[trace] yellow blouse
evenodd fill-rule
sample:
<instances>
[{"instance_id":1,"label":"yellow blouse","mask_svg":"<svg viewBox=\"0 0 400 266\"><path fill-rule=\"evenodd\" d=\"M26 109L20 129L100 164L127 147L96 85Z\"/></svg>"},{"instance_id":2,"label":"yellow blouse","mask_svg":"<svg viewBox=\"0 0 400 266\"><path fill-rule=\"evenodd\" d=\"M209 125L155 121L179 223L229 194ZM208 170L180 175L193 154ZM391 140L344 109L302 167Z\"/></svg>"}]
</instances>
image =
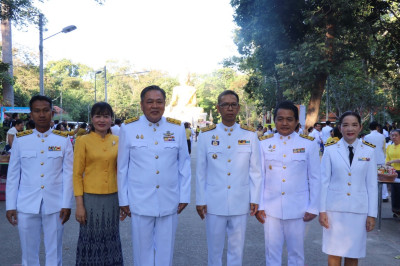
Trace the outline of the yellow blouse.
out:
<instances>
[{"instance_id":1,"label":"yellow blouse","mask_svg":"<svg viewBox=\"0 0 400 266\"><path fill-rule=\"evenodd\" d=\"M396 145L392 144L388 146L386 150L386 158L385 162L389 162L388 161L400 159L400 145ZM400 163L394 163L392 164L391 164L396 170L400 170Z\"/></svg>"},{"instance_id":2,"label":"yellow blouse","mask_svg":"<svg viewBox=\"0 0 400 266\"><path fill-rule=\"evenodd\" d=\"M75 196L82 196L84 192L94 194L109 194L117 192L117 163L118 141L118 136L107 134L104 139L98 134L92 131L90 134L79 137L76 141L74 151L73 178L74 192Z\"/></svg>"}]
</instances>

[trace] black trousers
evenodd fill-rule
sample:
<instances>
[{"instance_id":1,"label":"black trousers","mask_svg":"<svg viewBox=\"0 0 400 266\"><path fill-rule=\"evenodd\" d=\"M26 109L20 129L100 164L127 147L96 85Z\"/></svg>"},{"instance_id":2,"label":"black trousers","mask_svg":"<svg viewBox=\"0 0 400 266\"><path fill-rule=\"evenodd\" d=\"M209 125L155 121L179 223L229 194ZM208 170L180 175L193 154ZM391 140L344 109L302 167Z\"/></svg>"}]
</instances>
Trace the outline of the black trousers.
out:
<instances>
[{"instance_id":1,"label":"black trousers","mask_svg":"<svg viewBox=\"0 0 400 266\"><path fill-rule=\"evenodd\" d=\"M188 149L189 154L191 154L191 143L190 138L188 141L187 139Z\"/></svg>"},{"instance_id":2,"label":"black trousers","mask_svg":"<svg viewBox=\"0 0 400 266\"><path fill-rule=\"evenodd\" d=\"M391 184L391 196L392 212L395 212L400 214L400 184ZM400 177L400 171L395 171L397 172L399 177Z\"/></svg>"}]
</instances>

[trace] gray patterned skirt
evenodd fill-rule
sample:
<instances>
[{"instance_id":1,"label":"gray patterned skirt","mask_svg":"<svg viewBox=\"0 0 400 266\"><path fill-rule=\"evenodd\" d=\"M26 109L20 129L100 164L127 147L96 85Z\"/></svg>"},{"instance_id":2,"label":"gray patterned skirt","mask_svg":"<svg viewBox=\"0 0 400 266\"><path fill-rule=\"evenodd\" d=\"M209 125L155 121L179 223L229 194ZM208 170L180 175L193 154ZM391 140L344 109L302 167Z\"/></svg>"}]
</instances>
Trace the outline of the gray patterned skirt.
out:
<instances>
[{"instance_id":1,"label":"gray patterned skirt","mask_svg":"<svg viewBox=\"0 0 400 266\"><path fill-rule=\"evenodd\" d=\"M123 260L120 237L119 230L119 212L118 195L117 193L109 194L92 194L84 193L83 199L87 217L87 223L84 225L80 225L80 229L76 255L76 265L89 265L98 266L103 265L112 266L123 265Z\"/></svg>"}]
</instances>

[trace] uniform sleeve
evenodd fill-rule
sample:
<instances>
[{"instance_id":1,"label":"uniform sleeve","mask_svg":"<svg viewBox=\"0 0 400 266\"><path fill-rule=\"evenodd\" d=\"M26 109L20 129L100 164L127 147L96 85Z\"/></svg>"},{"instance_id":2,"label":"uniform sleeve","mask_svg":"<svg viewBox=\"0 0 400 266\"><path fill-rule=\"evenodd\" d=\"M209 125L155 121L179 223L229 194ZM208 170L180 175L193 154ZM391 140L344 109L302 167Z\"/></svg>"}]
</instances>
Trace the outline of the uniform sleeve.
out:
<instances>
[{"instance_id":1,"label":"uniform sleeve","mask_svg":"<svg viewBox=\"0 0 400 266\"><path fill-rule=\"evenodd\" d=\"M322 158L321 169L321 176L320 195L320 199L319 212L326 212L326 208L327 196L328 188L331 176L331 166L330 149L325 149L325 151Z\"/></svg>"},{"instance_id":2,"label":"uniform sleeve","mask_svg":"<svg viewBox=\"0 0 400 266\"><path fill-rule=\"evenodd\" d=\"M66 141L66 146L63 159L63 169L62 173L63 177L63 201L62 208L71 208L71 204L73 199L73 183L72 179L73 179L72 175L73 171L73 151L72 144L69 138L67 138Z\"/></svg>"},{"instance_id":3,"label":"uniform sleeve","mask_svg":"<svg viewBox=\"0 0 400 266\"><path fill-rule=\"evenodd\" d=\"M251 151L249 175L251 183L250 184L250 202L252 203L259 204L260 200L261 188L262 182L261 165L260 150L259 141L255 132L253 135L252 153Z\"/></svg>"},{"instance_id":4,"label":"uniform sleeve","mask_svg":"<svg viewBox=\"0 0 400 266\"><path fill-rule=\"evenodd\" d=\"M205 193L206 195L207 164L207 159L205 138L204 133L200 133L198 137L197 151L196 174L196 205L206 205L207 203Z\"/></svg>"},{"instance_id":5,"label":"uniform sleeve","mask_svg":"<svg viewBox=\"0 0 400 266\"><path fill-rule=\"evenodd\" d=\"M74 192L75 196L82 196L84 191L83 178L83 174L85 170L86 164L86 149L84 141L83 142L81 137L76 140L74 153L73 172L73 180Z\"/></svg>"},{"instance_id":6,"label":"uniform sleeve","mask_svg":"<svg viewBox=\"0 0 400 266\"><path fill-rule=\"evenodd\" d=\"M19 185L21 174L20 151L18 137L14 141L11 155L8 167L7 177L6 190L6 210L16 210L17 204L17 200Z\"/></svg>"},{"instance_id":7,"label":"uniform sleeve","mask_svg":"<svg viewBox=\"0 0 400 266\"><path fill-rule=\"evenodd\" d=\"M385 163L387 163L387 162L392 160L390 156L390 153L391 145L389 145L386 150L386 154Z\"/></svg>"},{"instance_id":8,"label":"uniform sleeve","mask_svg":"<svg viewBox=\"0 0 400 266\"><path fill-rule=\"evenodd\" d=\"M377 165L376 163L374 151L371 152L371 157L369 162L366 180L368 197L368 216L375 217L377 217L378 199L378 192L377 171Z\"/></svg>"},{"instance_id":9,"label":"uniform sleeve","mask_svg":"<svg viewBox=\"0 0 400 266\"><path fill-rule=\"evenodd\" d=\"M264 155L262 141L260 141L259 144L260 153L261 167L261 179L262 177L261 186L260 195L259 208L257 209L261 210L265 210L264 194L265 190L265 175L266 171L265 170L265 157Z\"/></svg>"},{"instance_id":10,"label":"uniform sleeve","mask_svg":"<svg viewBox=\"0 0 400 266\"><path fill-rule=\"evenodd\" d=\"M307 213L318 214L319 212L320 190L321 174L320 160L319 153L319 145L314 142L309 144L311 149L308 155L307 169L310 195L309 205L307 209Z\"/></svg>"},{"instance_id":11,"label":"uniform sleeve","mask_svg":"<svg viewBox=\"0 0 400 266\"><path fill-rule=\"evenodd\" d=\"M187 146L186 133L183 125L182 124L180 129L181 135L179 146L178 161L178 171L180 190L180 203L190 203L191 181L191 170L190 157Z\"/></svg>"},{"instance_id":12,"label":"uniform sleeve","mask_svg":"<svg viewBox=\"0 0 400 266\"><path fill-rule=\"evenodd\" d=\"M126 124L122 124L120 131L118 148L117 169L117 182L118 188L119 206L125 206L129 205L128 196L128 171L130 151L128 143L127 132Z\"/></svg>"}]
</instances>

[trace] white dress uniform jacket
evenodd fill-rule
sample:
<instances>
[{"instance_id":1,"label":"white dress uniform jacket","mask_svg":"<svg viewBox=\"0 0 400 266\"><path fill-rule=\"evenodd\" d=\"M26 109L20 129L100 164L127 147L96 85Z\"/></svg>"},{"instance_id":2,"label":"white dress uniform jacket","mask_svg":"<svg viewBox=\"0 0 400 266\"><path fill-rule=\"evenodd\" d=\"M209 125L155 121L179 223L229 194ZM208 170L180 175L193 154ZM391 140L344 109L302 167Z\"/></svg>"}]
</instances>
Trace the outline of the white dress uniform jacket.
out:
<instances>
[{"instance_id":1,"label":"white dress uniform jacket","mask_svg":"<svg viewBox=\"0 0 400 266\"><path fill-rule=\"evenodd\" d=\"M324 142L322 143L326 143L328 138L331 136L330 132L331 132L333 128L330 126L327 125L321 129L322 141Z\"/></svg>"},{"instance_id":2,"label":"white dress uniform jacket","mask_svg":"<svg viewBox=\"0 0 400 266\"><path fill-rule=\"evenodd\" d=\"M133 214L157 217L169 215L177 212L178 203L190 203L190 181L191 177L190 158L188 151L185 130L180 121L168 118L162 117L160 121L156 123L152 123L147 120L145 116L128 120L121 126L119 139L118 158L118 184L119 206L125 206L129 205Z\"/></svg>"},{"instance_id":3,"label":"white dress uniform jacket","mask_svg":"<svg viewBox=\"0 0 400 266\"><path fill-rule=\"evenodd\" d=\"M375 161L375 156L374 149L365 143L357 139L357 144L355 150L354 156L351 167L349 161L349 153L343 139L336 143L326 147L322 160L321 193L320 212L332 211L337 212L345 212L365 214L372 217L377 217L378 192L377 187L377 165Z\"/></svg>"},{"instance_id":4,"label":"white dress uniform jacket","mask_svg":"<svg viewBox=\"0 0 400 266\"><path fill-rule=\"evenodd\" d=\"M50 214L58 212L63 208L71 208L71 204L73 197L72 175L73 159L73 151L70 139L66 136L56 134L50 130L42 134L35 129L26 131L16 137L13 143L12 151L8 170L6 192L6 210L16 210L19 212L33 214L39 214L42 201L44 206L45 214Z\"/></svg>"},{"instance_id":5,"label":"white dress uniform jacket","mask_svg":"<svg viewBox=\"0 0 400 266\"><path fill-rule=\"evenodd\" d=\"M262 166L262 171L264 178L261 195L260 210L265 210L266 215L285 220L302 218L306 212L314 214L318 214L320 175L319 145L311 137L300 135L294 132L290 135L285 137L277 133L272 136L264 136L260 142Z\"/></svg>"},{"instance_id":6,"label":"white dress uniform jacket","mask_svg":"<svg viewBox=\"0 0 400 266\"><path fill-rule=\"evenodd\" d=\"M386 139L384 135L380 133L376 130L374 130L369 134L364 137L364 140L376 146L374 150L375 152L375 159L377 164L385 164Z\"/></svg>"},{"instance_id":7,"label":"white dress uniform jacket","mask_svg":"<svg viewBox=\"0 0 400 266\"><path fill-rule=\"evenodd\" d=\"M198 143L196 181L196 205L207 205L207 212L211 214L228 216L233 215L242 215L249 213L250 203L259 204L261 184L262 180L259 147L259 141L255 132L249 131L247 127L236 124L229 128L220 123L208 131L200 133Z\"/></svg>"}]
</instances>

